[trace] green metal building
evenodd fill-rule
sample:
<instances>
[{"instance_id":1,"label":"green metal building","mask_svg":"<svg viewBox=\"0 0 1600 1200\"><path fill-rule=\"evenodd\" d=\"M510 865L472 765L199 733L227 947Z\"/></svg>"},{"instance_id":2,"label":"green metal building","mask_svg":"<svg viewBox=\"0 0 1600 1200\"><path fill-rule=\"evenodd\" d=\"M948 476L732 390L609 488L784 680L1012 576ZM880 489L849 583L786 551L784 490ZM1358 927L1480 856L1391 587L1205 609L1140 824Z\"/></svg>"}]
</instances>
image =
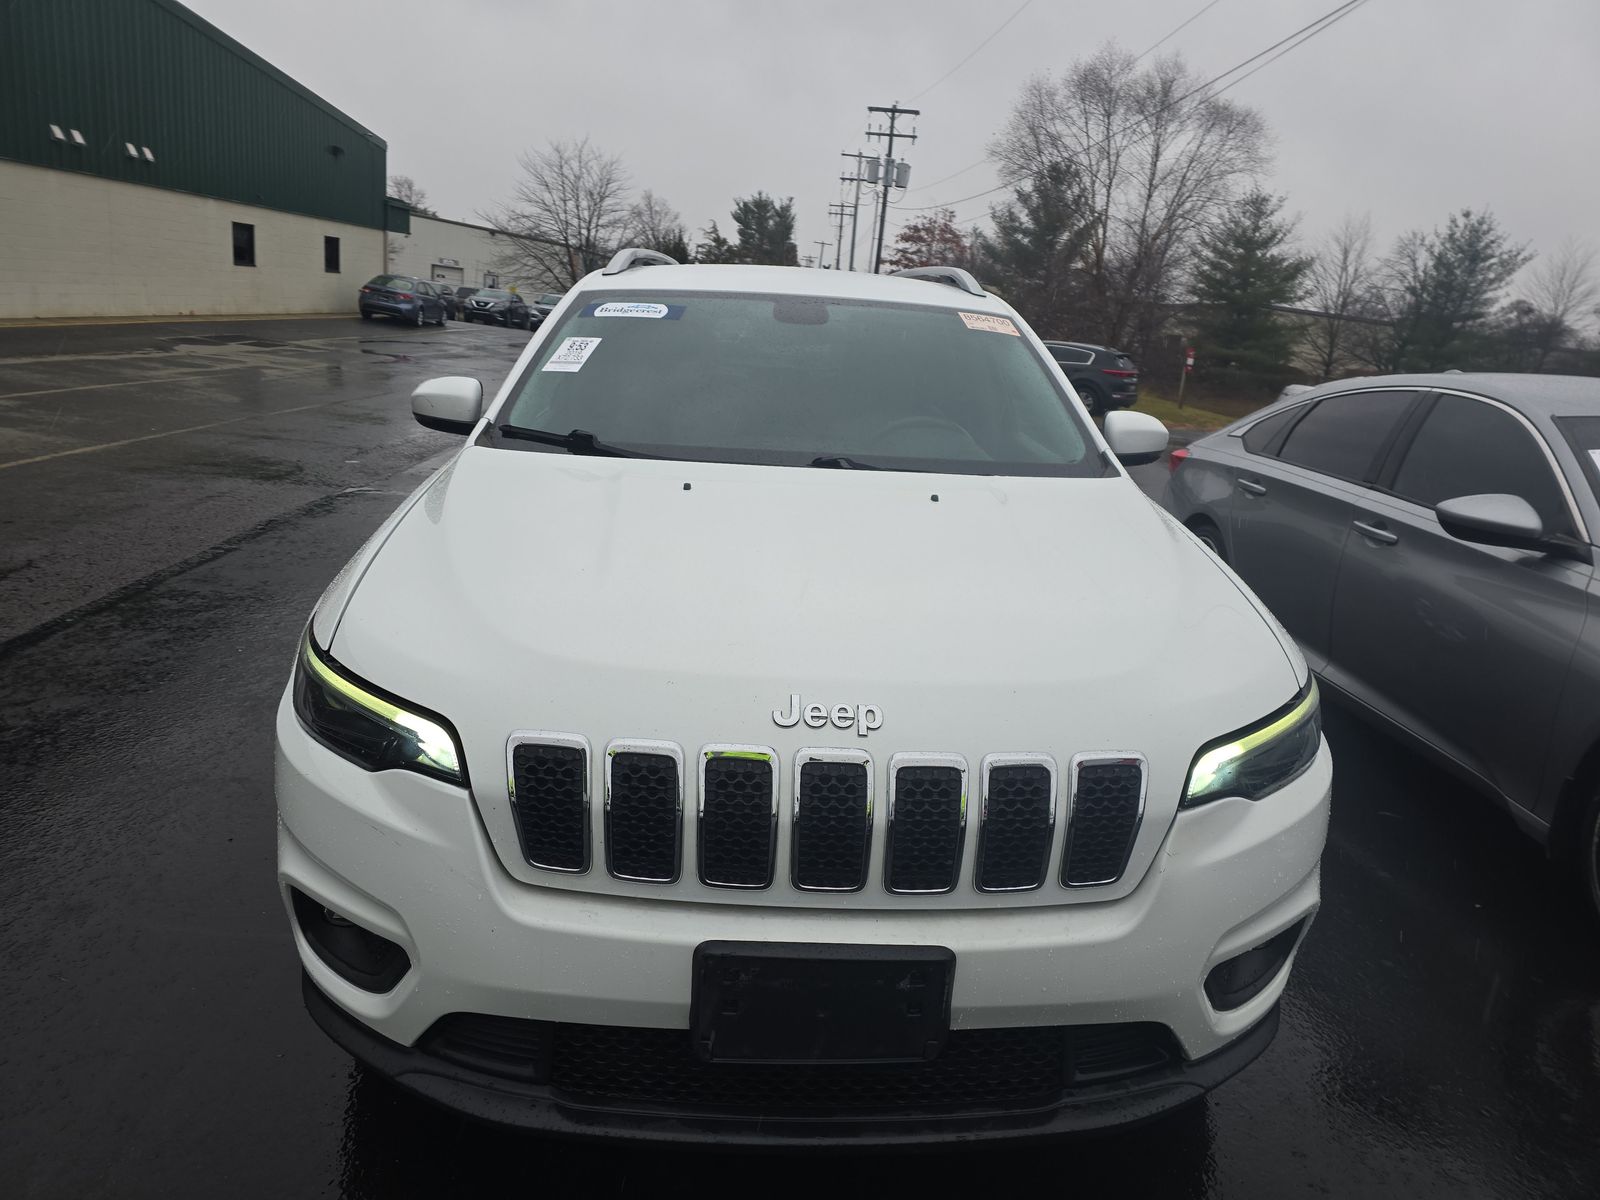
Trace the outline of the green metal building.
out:
<instances>
[{"instance_id":1,"label":"green metal building","mask_svg":"<svg viewBox=\"0 0 1600 1200\"><path fill-rule=\"evenodd\" d=\"M351 308L358 283L383 268L383 231L406 229L408 210L385 201L386 142L174 0L12 0L0 8L0 255L8 282L0 292L0 317L336 311Z\"/></svg>"}]
</instances>

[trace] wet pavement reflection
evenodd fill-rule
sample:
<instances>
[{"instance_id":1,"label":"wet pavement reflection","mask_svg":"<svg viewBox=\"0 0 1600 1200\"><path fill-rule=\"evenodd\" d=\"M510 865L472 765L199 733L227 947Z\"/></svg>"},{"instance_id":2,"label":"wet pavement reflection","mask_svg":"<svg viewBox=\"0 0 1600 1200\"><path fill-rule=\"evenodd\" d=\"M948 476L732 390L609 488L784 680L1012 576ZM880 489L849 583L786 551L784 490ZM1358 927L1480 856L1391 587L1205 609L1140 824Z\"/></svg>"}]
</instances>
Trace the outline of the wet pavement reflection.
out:
<instances>
[{"instance_id":1,"label":"wet pavement reflection","mask_svg":"<svg viewBox=\"0 0 1600 1200\"><path fill-rule=\"evenodd\" d=\"M470 366L494 381L521 344L477 328L391 356L299 351L321 361L313 398L301 378L256 367L185 401L206 416L243 404L274 410L316 398L329 406L215 434L182 435L0 472L0 556L28 546L40 584L0 597L0 889L0 1196L439 1196L505 1190L608 1196L733 1192L1101 1194L1188 1197L1283 1196L1595 1197L1600 1185L1600 934L1536 848L1474 794L1333 706L1326 723L1338 767L1322 910L1298 961L1277 1041L1256 1064L1200 1104L1145 1127L1066 1143L938 1154L740 1156L587 1144L508 1133L443 1113L355 1067L313 1027L298 1002L298 968L273 880L271 718L304 616L338 566L453 443L409 426L404 394L417 379ZM103 555L110 577L101 588L48 587L70 546ZM13 382L0 336L0 462L10 459ZM193 537L142 536L145 526L183 522L187 498L192 515ZM134 399L124 416L164 420L158 399ZM91 417L68 434L90 443ZM236 334L271 341L276 331L253 328ZM139 348L120 332L112 350Z\"/></svg>"}]
</instances>

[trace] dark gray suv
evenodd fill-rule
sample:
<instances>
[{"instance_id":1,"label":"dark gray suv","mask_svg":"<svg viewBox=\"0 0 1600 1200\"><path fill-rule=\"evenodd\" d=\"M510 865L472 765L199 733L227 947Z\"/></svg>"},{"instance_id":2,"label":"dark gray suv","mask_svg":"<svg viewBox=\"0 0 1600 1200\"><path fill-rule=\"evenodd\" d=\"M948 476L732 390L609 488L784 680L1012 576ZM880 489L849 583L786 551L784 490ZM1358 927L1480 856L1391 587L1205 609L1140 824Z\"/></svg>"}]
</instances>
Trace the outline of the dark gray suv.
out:
<instances>
[{"instance_id":1,"label":"dark gray suv","mask_svg":"<svg viewBox=\"0 0 1600 1200\"><path fill-rule=\"evenodd\" d=\"M1134 406L1137 399L1138 369L1134 362L1122 351L1091 344L1045 340L1044 344L1092 415L1102 415L1110 410Z\"/></svg>"},{"instance_id":2,"label":"dark gray suv","mask_svg":"<svg viewBox=\"0 0 1600 1200\"><path fill-rule=\"evenodd\" d=\"M1595 568L1600 530L1600 380L1530 375L1446 374L1371 378L1326 385L1284 400L1174 453L1164 505L1235 570L1293 634L1329 691L1346 698L1506 807L1520 827L1578 870L1592 907L1600 915L1600 582Z\"/></svg>"}]
</instances>

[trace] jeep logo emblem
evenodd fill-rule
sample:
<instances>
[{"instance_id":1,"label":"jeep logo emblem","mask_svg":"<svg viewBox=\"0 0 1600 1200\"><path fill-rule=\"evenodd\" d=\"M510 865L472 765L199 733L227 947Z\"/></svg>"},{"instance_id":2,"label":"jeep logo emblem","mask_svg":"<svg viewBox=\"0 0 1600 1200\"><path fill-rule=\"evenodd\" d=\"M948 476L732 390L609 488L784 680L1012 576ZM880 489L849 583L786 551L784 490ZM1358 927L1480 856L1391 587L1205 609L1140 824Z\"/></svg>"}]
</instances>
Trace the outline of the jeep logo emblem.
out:
<instances>
[{"instance_id":1,"label":"jeep logo emblem","mask_svg":"<svg viewBox=\"0 0 1600 1200\"><path fill-rule=\"evenodd\" d=\"M840 729L848 729L853 725L858 736L865 737L872 731L881 728L884 715L878 706L870 704L836 704L830 709L823 704L813 703L802 706L801 694L790 694L788 713L776 708L771 713L774 724L784 728L794 727L802 721L810 728L821 729L830 723Z\"/></svg>"}]
</instances>

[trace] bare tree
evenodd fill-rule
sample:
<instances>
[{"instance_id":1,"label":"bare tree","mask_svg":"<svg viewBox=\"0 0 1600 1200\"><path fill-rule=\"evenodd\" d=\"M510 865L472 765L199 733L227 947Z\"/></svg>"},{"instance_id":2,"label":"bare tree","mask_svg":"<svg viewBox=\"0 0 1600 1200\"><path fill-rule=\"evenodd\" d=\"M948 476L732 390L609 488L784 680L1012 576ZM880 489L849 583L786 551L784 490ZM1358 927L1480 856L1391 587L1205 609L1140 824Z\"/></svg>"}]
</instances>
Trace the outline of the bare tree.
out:
<instances>
[{"instance_id":1,"label":"bare tree","mask_svg":"<svg viewBox=\"0 0 1600 1200\"><path fill-rule=\"evenodd\" d=\"M1059 162L1068 165L1084 183L1092 232L1083 256L1080 321L1086 336L1139 348L1154 332L1167 302L1175 297L1200 233L1217 221L1229 203L1268 163L1265 123L1255 111L1208 94L1179 56L1166 56L1143 65L1128 51L1109 44L1056 78L1037 76L1027 81L1006 125L990 148L1007 183L1018 183Z\"/></svg>"},{"instance_id":2,"label":"bare tree","mask_svg":"<svg viewBox=\"0 0 1600 1200\"><path fill-rule=\"evenodd\" d=\"M527 151L518 158L522 174L510 201L483 215L488 222L512 235L511 244L501 257L500 266L507 274L530 279L546 279L559 288L570 287L588 273L600 267L622 239L629 217L629 177L619 158L604 154L587 140L552 141L545 149Z\"/></svg>"},{"instance_id":3,"label":"bare tree","mask_svg":"<svg viewBox=\"0 0 1600 1200\"><path fill-rule=\"evenodd\" d=\"M1521 289L1522 297L1532 308L1532 371L1543 371L1550 354L1581 334L1578 323L1589 314L1600 294L1600 280L1596 279L1597 255L1593 245L1568 237L1552 255L1535 263Z\"/></svg>"},{"instance_id":4,"label":"bare tree","mask_svg":"<svg viewBox=\"0 0 1600 1200\"><path fill-rule=\"evenodd\" d=\"M410 177L405 175L393 175L389 177L387 193L390 197L397 199L408 205L413 211L426 216L438 216L429 205L427 193Z\"/></svg>"},{"instance_id":5,"label":"bare tree","mask_svg":"<svg viewBox=\"0 0 1600 1200\"><path fill-rule=\"evenodd\" d=\"M1321 381L1329 380L1350 356L1351 326L1360 322L1359 310L1366 299L1371 282L1373 237L1370 215L1347 215L1324 239L1315 254L1307 279L1306 302L1320 314L1307 325L1303 343L1314 359L1315 369Z\"/></svg>"},{"instance_id":6,"label":"bare tree","mask_svg":"<svg viewBox=\"0 0 1600 1200\"><path fill-rule=\"evenodd\" d=\"M682 262L688 261L687 229L680 214L663 199L647 188L629 210L623 241L630 245L657 250L667 254Z\"/></svg>"}]
</instances>

